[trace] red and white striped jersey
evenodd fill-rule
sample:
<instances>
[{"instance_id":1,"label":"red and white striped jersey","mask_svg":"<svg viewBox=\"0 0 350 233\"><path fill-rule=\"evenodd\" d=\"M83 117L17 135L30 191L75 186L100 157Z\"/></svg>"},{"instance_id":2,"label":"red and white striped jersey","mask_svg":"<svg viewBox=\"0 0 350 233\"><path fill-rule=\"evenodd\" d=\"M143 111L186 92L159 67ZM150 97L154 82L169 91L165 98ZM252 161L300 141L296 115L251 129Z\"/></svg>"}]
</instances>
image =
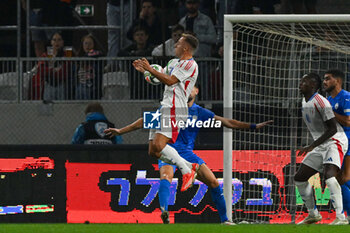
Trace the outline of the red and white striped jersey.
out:
<instances>
[{"instance_id":1,"label":"red and white striped jersey","mask_svg":"<svg viewBox=\"0 0 350 233\"><path fill-rule=\"evenodd\" d=\"M302 105L302 114L304 121L308 128L314 140L316 140L321 136L322 136L325 131L326 127L324 122L329 120L335 117L331 106L328 100L316 92L306 103L305 98L303 98ZM345 142L347 139L343 129L337 121L337 133L331 137L334 139ZM330 141L332 139L328 139L324 144Z\"/></svg>"},{"instance_id":2,"label":"red and white striped jersey","mask_svg":"<svg viewBox=\"0 0 350 233\"><path fill-rule=\"evenodd\" d=\"M195 60L193 59L186 60L172 59L168 64L166 69L168 74L172 76L173 75L180 81L172 86L165 85L165 88L161 104L163 107L176 108L182 108L186 109L186 112L181 111L182 113L187 114L187 105L188 98L196 82L198 75L198 66Z\"/></svg>"}]
</instances>

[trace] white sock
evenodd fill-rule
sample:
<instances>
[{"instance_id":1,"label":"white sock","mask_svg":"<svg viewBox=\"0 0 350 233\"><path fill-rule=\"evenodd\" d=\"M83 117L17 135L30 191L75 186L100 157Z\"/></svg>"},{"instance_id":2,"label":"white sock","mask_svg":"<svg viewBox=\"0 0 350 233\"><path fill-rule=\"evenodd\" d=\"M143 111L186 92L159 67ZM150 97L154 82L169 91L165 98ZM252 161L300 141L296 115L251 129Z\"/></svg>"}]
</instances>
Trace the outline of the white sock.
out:
<instances>
[{"instance_id":1,"label":"white sock","mask_svg":"<svg viewBox=\"0 0 350 233\"><path fill-rule=\"evenodd\" d=\"M310 185L308 181L304 182L295 181L295 183L298 188L298 190L306 207L307 207L308 211L311 216L315 216L319 214L318 210L315 204L315 198L313 194L312 186Z\"/></svg>"},{"instance_id":2,"label":"white sock","mask_svg":"<svg viewBox=\"0 0 350 233\"><path fill-rule=\"evenodd\" d=\"M189 163L189 162L182 158L174 148L168 145L166 145L160 153L161 155L160 160L164 161L164 162L176 165L180 170L182 174L186 174L191 172L191 168L189 168L187 164Z\"/></svg>"},{"instance_id":3,"label":"white sock","mask_svg":"<svg viewBox=\"0 0 350 233\"><path fill-rule=\"evenodd\" d=\"M336 217L342 220L346 219L345 218L345 215L344 215L342 199L341 188L338 182L335 177L331 177L325 181L327 185L330 192L330 198L334 208L335 208L336 213Z\"/></svg>"},{"instance_id":4,"label":"white sock","mask_svg":"<svg viewBox=\"0 0 350 233\"><path fill-rule=\"evenodd\" d=\"M184 161L187 167L191 170L192 170L192 163L191 163L185 159L184 160ZM181 158L182 158L182 157L181 156Z\"/></svg>"}]
</instances>

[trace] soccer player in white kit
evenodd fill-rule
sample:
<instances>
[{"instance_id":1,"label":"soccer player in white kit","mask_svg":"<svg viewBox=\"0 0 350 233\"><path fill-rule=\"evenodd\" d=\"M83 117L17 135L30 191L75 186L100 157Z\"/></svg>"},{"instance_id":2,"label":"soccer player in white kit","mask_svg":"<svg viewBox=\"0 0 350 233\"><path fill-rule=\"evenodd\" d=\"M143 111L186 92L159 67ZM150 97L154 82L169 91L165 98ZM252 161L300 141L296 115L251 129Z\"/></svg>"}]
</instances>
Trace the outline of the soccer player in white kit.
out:
<instances>
[{"instance_id":1,"label":"soccer player in white kit","mask_svg":"<svg viewBox=\"0 0 350 233\"><path fill-rule=\"evenodd\" d=\"M195 178L199 165L195 163L191 164L180 156L176 150L166 143L173 143L176 141L180 128L178 125L173 125L177 122L181 121L186 122L188 115L188 109L187 102L191 92L196 82L198 74L198 66L196 62L193 58L193 54L198 46L198 42L197 38L189 34L184 34L175 45L175 54L179 59L170 74L161 73L152 68L146 58L139 59L132 62L135 69L141 72L148 71L160 81L165 84L165 88L160 110L161 117L161 121L167 121L168 127L163 127L163 123L160 130L150 130L149 154L165 162L178 166L183 175L181 192L187 190L192 184Z\"/></svg>"},{"instance_id":2,"label":"soccer player in white kit","mask_svg":"<svg viewBox=\"0 0 350 233\"><path fill-rule=\"evenodd\" d=\"M310 73L302 77L299 88L304 97L302 103L302 114L304 121L308 128L314 140L312 144L303 148L299 151L298 156L306 155L299 169L294 177L295 183L304 202L308 210L309 214L300 224L311 224L319 221L323 218L318 211L315 203L315 199L312 187L307 180L316 173L319 172L324 174L325 180L330 192L330 199L336 211L336 218L330 225L343 225L348 224L344 214L342 202L341 189L336 177L340 169L343 157L348 148L348 140L342 128L336 120L331 106L327 99L316 92L321 88L322 82L319 76L314 73Z\"/></svg>"}]
</instances>

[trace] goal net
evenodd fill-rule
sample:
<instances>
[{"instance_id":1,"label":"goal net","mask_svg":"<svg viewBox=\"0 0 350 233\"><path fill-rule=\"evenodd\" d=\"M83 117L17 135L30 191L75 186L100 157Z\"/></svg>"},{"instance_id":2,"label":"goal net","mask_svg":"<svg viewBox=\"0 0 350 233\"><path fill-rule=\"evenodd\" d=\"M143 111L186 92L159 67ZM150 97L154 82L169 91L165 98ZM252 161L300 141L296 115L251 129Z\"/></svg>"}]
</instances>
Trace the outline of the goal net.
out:
<instances>
[{"instance_id":1,"label":"goal net","mask_svg":"<svg viewBox=\"0 0 350 233\"><path fill-rule=\"evenodd\" d=\"M259 15L226 15L225 22L224 44L225 48L224 61L224 116L247 122L260 122L268 120L274 120L274 124L258 131L224 131L224 192L226 200L232 198L232 206L228 203L228 214L232 213L233 220L240 221L274 223L289 223L302 221L308 214L298 191L294 186L293 177L303 158L297 157L295 152L299 148L311 143L312 139L302 121L300 109L302 97L299 93L299 83L302 76L307 73L314 72L323 77L325 71L329 69L339 69L347 74L350 49L350 16L340 15L287 15L283 16ZM329 191L318 174L308 180L313 186L316 196L317 206L323 216L323 224L334 220L335 216L334 210L329 200ZM345 89L349 88L346 82Z\"/></svg>"}]
</instances>

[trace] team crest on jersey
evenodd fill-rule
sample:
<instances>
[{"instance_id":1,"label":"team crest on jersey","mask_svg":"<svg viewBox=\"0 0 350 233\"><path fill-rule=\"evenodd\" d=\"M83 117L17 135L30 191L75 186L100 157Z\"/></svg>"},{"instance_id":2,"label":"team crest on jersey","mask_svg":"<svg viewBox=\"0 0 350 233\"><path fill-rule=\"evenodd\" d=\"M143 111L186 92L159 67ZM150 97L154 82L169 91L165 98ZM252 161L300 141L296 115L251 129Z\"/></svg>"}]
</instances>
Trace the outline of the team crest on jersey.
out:
<instances>
[{"instance_id":1,"label":"team crest on jersey","mask_svg":"<svg viewBox=\"0 0 350 233\"><path fill-rule=\"evenodd\" d=\"M334 107L336 109L338 109L339 105L339 103L336 103Z\"/></svg>"},{"instance_id":2,"label":"team crest on jersey","mask_svg":"<svg viewBox=\"0 0 350 233\"><path fill-rule=\"evenodd\" d=\"M108 128L107 124L104 122L97 122L95 125L95 129L96 133L101 137L104 137L105 135L104 130Z\"/></svg>"}]
</instances>

